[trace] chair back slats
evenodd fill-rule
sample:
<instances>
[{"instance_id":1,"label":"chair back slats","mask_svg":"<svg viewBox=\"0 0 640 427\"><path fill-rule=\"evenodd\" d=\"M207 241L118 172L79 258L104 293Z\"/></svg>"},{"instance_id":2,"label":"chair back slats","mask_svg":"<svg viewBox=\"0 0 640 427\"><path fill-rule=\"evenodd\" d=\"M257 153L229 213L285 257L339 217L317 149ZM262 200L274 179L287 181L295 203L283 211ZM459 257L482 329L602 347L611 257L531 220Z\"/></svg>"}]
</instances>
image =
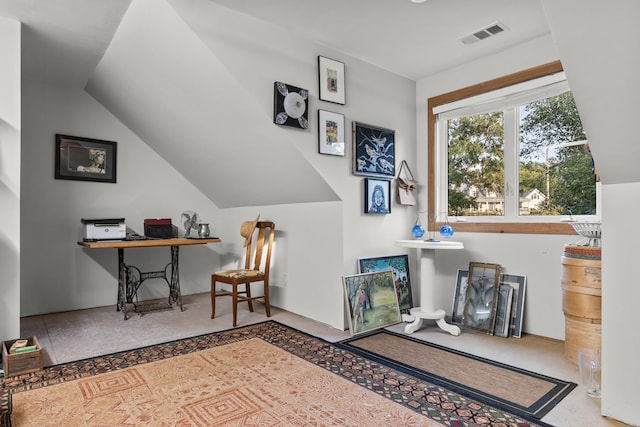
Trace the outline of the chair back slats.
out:
<instances>
[{"instance_id":1,"label":"chair back slats","mask_svg":"<svg viewBox=\"0 0 640 427\"><path fill-rule=\"evenodd\" d=\"M245 269L261 270L261 265L262 265L265 242L267 245L267 251L264 268L262 270L268 277L270 266L270 262L275 231L275 226L273 222L269 221L259 221L256 225L256 229L258 229L258 234L256 240L252 239L247 245L245 257ZM251 265L252 255L253 251L253 266ZM255 243L255 252L253 249Z\"/></svg>"}]
</instances>

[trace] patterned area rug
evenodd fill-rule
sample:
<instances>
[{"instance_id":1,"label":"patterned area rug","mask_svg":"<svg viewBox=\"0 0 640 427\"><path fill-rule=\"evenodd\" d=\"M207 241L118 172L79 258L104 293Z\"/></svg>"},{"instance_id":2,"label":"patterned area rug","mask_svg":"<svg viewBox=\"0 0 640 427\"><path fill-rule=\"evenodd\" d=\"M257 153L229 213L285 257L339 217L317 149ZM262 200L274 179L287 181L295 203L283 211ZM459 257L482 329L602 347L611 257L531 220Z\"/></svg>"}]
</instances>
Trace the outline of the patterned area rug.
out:
<instances>
[{"instance_id":1,"label":"patterned area rug","mask_svg":"<svg viewBox=\"0 0 640 427\"><path fill-rule=\"evenodd\" d=\"M13 426L34 425L44 426L101 425L170 425L183 426L238 425L308 426L333 425L355 426L372 425L524 427L546 425L531 422L379 363L325 341L272 321L264 323L51 367L40 372L2 379L2 392L11 391Z\"/></svg>"},{"instance_id":2,"label":"patterned area rug","mask_svg":"<svg viewBox=\"0 0 640 427\"><path fill-rule=\"evenodd\" d=\"M409 336L385 330L378 330L372 333L342 341L338 345L344 348L417 377L443 386L453 391L533 420L538 420L546 414L575 388L576 384L521 369L434 344L418 340Z\"/></svg>"}]
</instances>

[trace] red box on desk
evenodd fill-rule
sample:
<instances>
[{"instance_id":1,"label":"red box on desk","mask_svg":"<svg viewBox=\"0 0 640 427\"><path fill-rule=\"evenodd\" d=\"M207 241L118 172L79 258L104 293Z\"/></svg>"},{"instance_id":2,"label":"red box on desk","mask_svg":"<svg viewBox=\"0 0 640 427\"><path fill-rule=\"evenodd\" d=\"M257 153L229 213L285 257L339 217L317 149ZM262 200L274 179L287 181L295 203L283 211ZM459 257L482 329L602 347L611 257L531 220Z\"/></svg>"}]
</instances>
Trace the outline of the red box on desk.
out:
<instances>
[{"instance_id":1,"label":"red box on desk","mask_svg":"<svg viewBox=\"0 0 640 427\"><path fill-rule=\"evenodd\" d=\"M155 238L159 238L164 239L176 237L176 231L174 229L171 218L160 218L156 219L144 219L144 233L146 237Z\"/></svg>"},{"instance_id":2,"label":"red box on desk","mask_svg":"<svg viewBox=\"0 0 640 427\"><path fill-rule=\"evenodd\" d=\"M34 336L28 339L27 346L36 346L36 350L29 351L23 353L9 354L9 350L16 340L4 341L2 344L2 351L3 367L6 377L27 373L39 371L43 369L43 360L42 349L36 337Z\"/></svg>"}]
</instances>

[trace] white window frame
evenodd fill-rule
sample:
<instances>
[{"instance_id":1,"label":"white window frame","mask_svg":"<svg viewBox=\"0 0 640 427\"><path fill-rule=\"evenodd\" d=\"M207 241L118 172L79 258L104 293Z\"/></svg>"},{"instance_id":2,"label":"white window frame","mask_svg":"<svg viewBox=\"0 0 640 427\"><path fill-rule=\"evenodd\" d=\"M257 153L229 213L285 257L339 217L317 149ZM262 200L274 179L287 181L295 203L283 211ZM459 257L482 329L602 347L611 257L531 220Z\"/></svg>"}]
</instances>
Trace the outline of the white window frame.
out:
<instances>
[{"instance_id":1,"label":"white window frame","mask_svg":"<svg viewBox=\"0 0 640 427\"><path fill-rule=\"evenodd\" d=\"M456 228L460 231L483 232L550 234L576 234L567 221L572 219L579 221L598 221L601 210L601 183L596 183L596 215L572 216L518 216L519 196L517 177L519 166L519 151L516 144L509 144L505 141L505 216L499 216L445 218L448 209L447 196L447 188L448 181L446 139L443 135L444 131L438 124L436 114L443 114L469 107L470 103L481 107L476 111L495 111L501 100L518 92L536 91L542 86L551 86L566 79L559 61L546 64L486 82L428 99L428 177L427 212L429 219L429 230L435 230L446 220L459 222ZM515 130L505 119L505 137L518 138L519 132L516 125ZM551 96L557 88L553 88L551 94L538 97L539 99Z\"/></svg>"}]
</instances>

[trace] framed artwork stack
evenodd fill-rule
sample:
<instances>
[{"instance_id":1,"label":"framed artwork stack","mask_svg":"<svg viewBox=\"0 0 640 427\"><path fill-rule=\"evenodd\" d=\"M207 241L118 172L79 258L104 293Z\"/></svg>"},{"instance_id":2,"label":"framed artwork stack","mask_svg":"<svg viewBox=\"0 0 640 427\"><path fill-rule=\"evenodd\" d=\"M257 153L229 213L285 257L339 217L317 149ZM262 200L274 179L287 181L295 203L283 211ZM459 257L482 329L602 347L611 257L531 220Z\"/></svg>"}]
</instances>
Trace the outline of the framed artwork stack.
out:
<instances>
[{"instance_id":1,"label":"framed artwork stack","mask_svg":"<svg viewBox=\"0 0 640 427\"><path fill-rule=\"evenodd\" d=\"M494 264L470 263L470 270L458 270L451 319L452 323L504 337L521 337L524 312L524 306L526 290L526 276L499 273L498 281L491 283L492 279L488 279L487 272L491 273L491 277L495 278L495 267L484 271L484 266L497 266ZM473 278L469 287L469 272L475 270ZM488 313L491 306L492 314ZM489 289L490 283L493 289Z\"/></svg>"}]
</instances>

